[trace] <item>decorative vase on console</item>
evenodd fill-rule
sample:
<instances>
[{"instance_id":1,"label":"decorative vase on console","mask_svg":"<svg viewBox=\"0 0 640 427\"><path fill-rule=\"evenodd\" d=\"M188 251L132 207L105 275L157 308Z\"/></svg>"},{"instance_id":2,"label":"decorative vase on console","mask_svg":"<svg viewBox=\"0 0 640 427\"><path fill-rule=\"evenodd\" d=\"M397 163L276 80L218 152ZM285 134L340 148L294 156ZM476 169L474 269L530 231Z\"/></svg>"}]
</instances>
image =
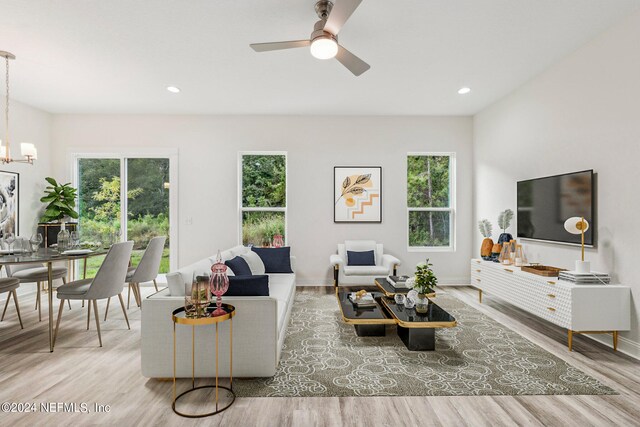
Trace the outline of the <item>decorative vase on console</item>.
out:
<instances>
[{"instance_id":1,"label":"decorative vase on console","mask_svg":"<svg viewBox=\"0 0 640 427\"><path fill-rule=\"evenodd\" d=\"M206 308L210 302L211 298L209 287L210 277L205 273L197 275L194 271L191 289L191 303L193 306L193 317L205 317L206 313ZM187 308L185 304L185 309Z\"/></svg>"},{"instance_id":2,"label":"decorative vase on console","mask_svg":"<svg viewBox=\"0 0 640 427\"><path fill-rule=\"evenodd\" d=\"M509 233L506 232L510 225L514 215L513 211L511 209L507 209L500 213L498 219L498 224L502 232L499 236L498 240L498 244L502 245L507 242L513 241L513 236Z\"/></svg>"},{"instance_id":3,"label":"decorative vase on console","mask_svg":"<svg viewBox=\"0 0 640 427\"><path fill-rule=\"evenodd\" d=\"M492 224L486 219L481 219L478 223L479 230L484 238L481 245L481 249L480 254L482 259L487 260L491 260L491 252L495 242L491 239L492 231Z\"/></svg>"},{"instance_id":4,"label":"decorative vase on console","mask_svg":"<svg viewBox=\"0 0 640 427\"><path fill-rule=\"evenodd\" d=\"M211 294L216 295L216 303L217 307L212 314L212 316L217 316L226 314L225 310L221 308L222 301L221 296L226 293L229 287L229 279L227 273L227 267L222 260L222 256L219 250L216 259L216 263L213 264L211 268L212 274L210 280L210 286Z\"/></svg>"},{"instance_id":5,"label":"decorative vase on console","mask_svg":"<svg viewBox=\"0 0 640 427\"><path fill-rule=\"evenodd\" d=\"M431 269L432 265L427 258L426 263L421 263L417 265L415 275L414 277L407 280L407 287L414 290L418 293L415 303L415 309L417 313L424 314L428 312L429 303L428 294L432 294L434 292L433 288L437 283L437 278L433 270Z\"/></svg>"}]
</instances>

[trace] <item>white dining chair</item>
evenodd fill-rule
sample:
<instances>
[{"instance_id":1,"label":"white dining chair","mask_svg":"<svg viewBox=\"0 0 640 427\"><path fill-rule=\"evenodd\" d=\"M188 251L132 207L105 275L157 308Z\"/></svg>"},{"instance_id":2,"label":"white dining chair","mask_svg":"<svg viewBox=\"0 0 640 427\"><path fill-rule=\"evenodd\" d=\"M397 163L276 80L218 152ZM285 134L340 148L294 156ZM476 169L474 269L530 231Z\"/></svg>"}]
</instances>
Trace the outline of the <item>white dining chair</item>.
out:
<instances>
[{"instance_id":1,"label":"white dining chair","mask_svg":"<svg viewBox=\"0 0 640 427\"><path fill-rule=\"evenodd\" d=\"M129 308L131 291L133 291L136 302L139 308L141 305L141 296L139 284L145 282L153 281L156 291L158 291L157 281L156 280L159 270L163 253L166 236L158 236L151 239L137 267L129 269L127 274L126 281L129 285L129 289L127 301L127 308Z\"/></svg>"},{"instance_id":2,"label":"white dining chair","mask_svg":"<svg viewBox=\"0 0 640 427\"><path fill-rule=\"evenodd\" d=\"M102 346L97 300L107 299L114 296L118 296L127 326L130 330L129 323L122 295L133 245L132 241L113 244L93 279L86 279L74 281L59 287L57 291L57 297L61 300L53 340L54 346L59 328L65 300L87 300L89 307L88 315L90 316L91 304L93 307L100 346Z\"/></svg>"}]
</instances>

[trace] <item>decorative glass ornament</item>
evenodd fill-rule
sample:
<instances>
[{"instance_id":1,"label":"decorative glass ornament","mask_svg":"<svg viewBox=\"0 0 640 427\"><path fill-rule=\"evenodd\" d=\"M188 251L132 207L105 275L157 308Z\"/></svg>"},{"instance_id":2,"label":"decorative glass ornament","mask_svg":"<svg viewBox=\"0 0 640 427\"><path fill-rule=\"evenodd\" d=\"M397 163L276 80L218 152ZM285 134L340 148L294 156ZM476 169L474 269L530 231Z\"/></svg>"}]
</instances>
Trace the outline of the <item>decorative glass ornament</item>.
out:
<instances>
[{"instance_id":1,"label":"decorative glass ornament","mask_svg":"<svg viewBox=\"0 0 640 427\"><path fill-rule=\"evenodd\" d=\"M227 275L227 267L222 260L220 251L218 251L216 262L211 268L212 273L210 281L210 289L212 294L216 296L216 303L217 307L212 315L217 316L226 314L225 310L221 308L222 300L221 298L223 294L227 292L229 285L229 279Z\"/></svg>"},{"instance_id":2,"label":"decorative glass ornament","mask_svg":"<svg viewBox=\"0 0 640 427\"><path fill-rule=\"evenodd\" d=\"M498 259L501 264L505 265L509 265L511 264L511 260L510 256L511 250L510 251L511 242L506 242L502 245L502 249L501 251Z\"/></svg>"},{"instance_id":3,"label":"decorative glass ornament","mask_svg":"<svg viewBox=\"0 0 640 427\"><path fill-rule=\"evenodd\" d=\"M275 248L279 248L283 246L284 246L284 240L282 235L278 234L277 234L273 236L272 246Z\"/></svg>"},{"instance_id":4,"label":"decorative glass ornament","mask_svg":"<svg viewBox=\"0 0 640 427\"><path fill-rule=\"evenodd\" d=\"M191 289L191 299L195 309L195 317L205 317L206 309L210 302L211 298L211 294L209 288L210 277L205 273L197 276L194 271Z\"/></svg>"}]
</instances>

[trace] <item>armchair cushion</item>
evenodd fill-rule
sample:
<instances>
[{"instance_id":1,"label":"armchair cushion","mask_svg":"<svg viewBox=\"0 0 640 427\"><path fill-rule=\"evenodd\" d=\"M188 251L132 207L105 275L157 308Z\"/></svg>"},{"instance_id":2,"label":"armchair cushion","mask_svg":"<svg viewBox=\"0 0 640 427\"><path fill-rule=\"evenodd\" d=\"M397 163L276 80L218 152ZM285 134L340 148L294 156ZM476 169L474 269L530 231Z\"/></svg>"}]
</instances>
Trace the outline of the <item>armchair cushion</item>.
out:
<instances>
[{"instance_id":1,"label":"armchair cushion","mask_svg":"<svg viewBox=\"0 0 640 427\"><path fill-rule=\"evenodd\" d=\"M346 240L344 244L345 252L345 256L347 251L369 251L373 250L375 255L375 265L381 265L382 261L383 249L383 244L378 244L372 240Z\"/></svg>"},{"instance_id":2,"label":"armchair cushion","mask_svg":"<svg viewBox=\"0 0 640 427\"><path fill-rule=\"evenodd\" d=\"M270 248L261 248L251 247L252 251L256 253L261 259L264 264L266 273L293 273L291 265L290 247Z\"/></svg>"},{"instance_id":3,"label":"armchair cushion","mask_svg":"<svg viewBox=\"0 0 640 427\"><path fill-rule=\"evenodd\" d=\"M235 276L248 276L252 275L251 269L245 259L239 256L237 256L229 260L225 261L225 265L227 265L233 272Z\"/></svg>"},{"instance_id":4,"label":"armchair cushion","mask_svg":"<svg viewBox=\"0 0 640 427\"><path fill-rule=\"evenodd\" d=\"M390 274L389 269L382 266L343 266L345 276L378 276L376 277L386 276Z\"/></svg>"},{"instance_id":5,"label":"armchair cushion","mask_svg":"<svg viewBox=\"0 0 640 427\"><path fill-rule=\"evenodd\" d=\"M375 253L373 249L369 251L347 251L347 266L375 266Z\"/></svg>"}]
</instances>

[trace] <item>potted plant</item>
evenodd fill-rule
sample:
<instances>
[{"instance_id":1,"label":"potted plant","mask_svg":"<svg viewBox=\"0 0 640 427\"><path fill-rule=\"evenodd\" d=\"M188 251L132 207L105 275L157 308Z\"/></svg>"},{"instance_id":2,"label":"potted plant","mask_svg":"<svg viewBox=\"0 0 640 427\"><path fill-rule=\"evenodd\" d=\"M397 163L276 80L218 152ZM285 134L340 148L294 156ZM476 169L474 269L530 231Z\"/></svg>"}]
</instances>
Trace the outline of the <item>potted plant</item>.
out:
<instances>
[{"instance_id":1,"label":"potted plant","mask_svg":"<svg viewBox=\"0 0 640 427\"><path fill-rule=\"evenodd\" d=\"M506 232L509 227L514 216L514 212L510 209L506 209L506 210L500 213L498 219L498 225L502 232L498 239L498 244L504 244L505 242L509 242L514 239L511 234Z\"/></svg>"},{"instance_id":2,"label":"potted plant","mask_svg":"<svg viewBox=\"0 0 640 427\"><path fill-rule=\"evenodd\" d=\"M492 224L486 219L481 219L478 223L479 230L484 238L481 245L481 250L480 252L481 258L487 260L491 258L491 254L494 243L491 238L492 234Z\"/></svg>"},{"instance_id":3,"label":"potted plant","mask_svg":"<svg viewBox=\"0 0 640 427\"><path fill-rule=\"evenodd\" d=\"M426 262L418 264L416 268L415 276L407 280L407 286L418 293L415 308L417 313L426 313L428 310L428 300L427 295L434 293L433 287L437 285L438 280L434 272L431 268L433 264L432 265L427 258Z\"/></svg>"},{"instance_id":4,"label":"potted plant","mask_svg":"<svg viewBox=\"0 0 640 427\"><path fill-rule=\"evenodd\" d=\"M46 236L46 245L56 244L58 232L65 229L65 223L70 219L77 219L79 216L75 209L77 194L77 189L73 188L70 183L60 184L53 178L47 176L45 179L49 185L45 189L45 195L39 200L46 204L45 211L40 220L42 230ZM50 223L56 224L51 227Z\"/></svg>"}]
</instances>

